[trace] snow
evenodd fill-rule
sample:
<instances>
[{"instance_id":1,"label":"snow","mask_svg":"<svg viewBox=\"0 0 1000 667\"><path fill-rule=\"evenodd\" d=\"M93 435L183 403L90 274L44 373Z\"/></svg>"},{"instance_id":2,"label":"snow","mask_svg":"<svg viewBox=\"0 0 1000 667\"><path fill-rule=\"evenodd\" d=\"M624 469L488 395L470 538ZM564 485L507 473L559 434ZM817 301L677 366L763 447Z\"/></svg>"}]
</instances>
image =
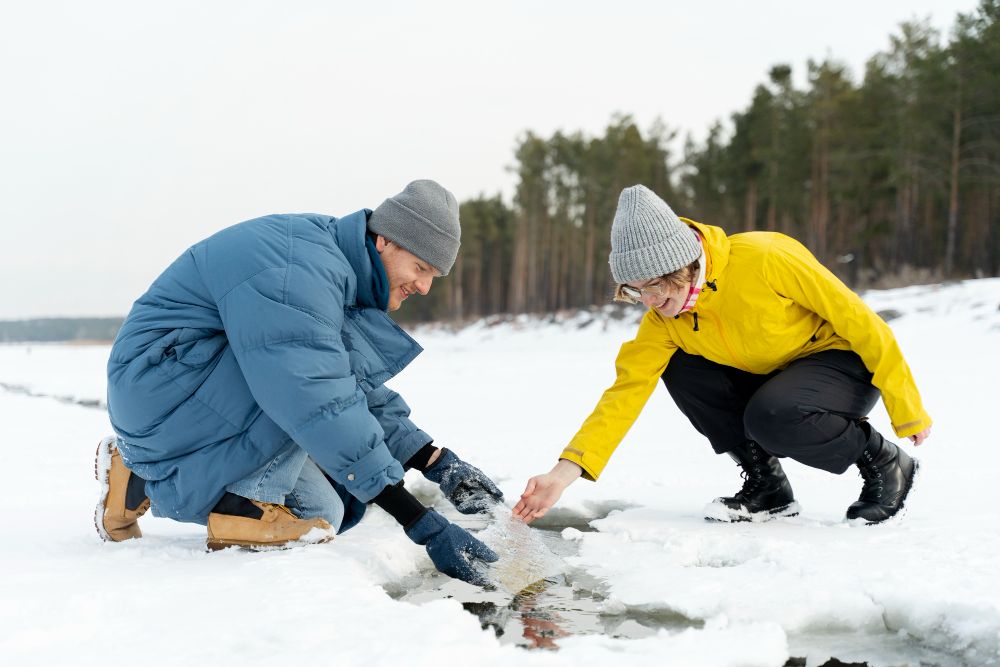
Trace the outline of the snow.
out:
<instances>
[{"instance_id":1,"label":"snow","mask_svg":"<svg viewBox=\"0 0 1000 667\"><path fill-rule=\"evenodd\" d=\"M1000 279L866 293L864 299L878 311L897 311L891 323L935 421L932 437L920 448L904 445L922 464L905 516L878 527L849 526L842 515L862 485L852 470L840 477L786 463L802 512L798 517L736 525L704 522L701 511L712 498L737 490L741 481L731 460L713 454L660 387L599 481L574 483L545 521L571 549L562 566L594 577L604 589L603 613L610 616L638 610L690 618L692 626L634 639L582 634L557 639L559 650L525 651L499 639L460 604L477 592L456 581L446 588L454 597L413 603L395 600L385 591L411 588L433 568L421 547L411 544L388 516L374 508L358 527L327 544L258 553L204 550L205 528L147 516L141 520L144 539L120 544L100 543L91 521L99 489L92 472L95 446L110 429L104 410L69 403L66 399L103 400L107 346L0 345L0 421L7 462L2 498L9 524L0 549L0 652L6 664L102 664L140 660L143 664L216 663L435 664L461 657L476 665L605 665L610 664L781 665L792 655L818 666L831 656L876 664L1000 665L1000 522L989 498L1000 464L1000 448L988 417L996 411L995 377L1000 366ZM548 470L612 378L616 348L634 332L634 316L621 321L602 315L582 314L556 321L481 322L456 333L428 328L415 334L427 351L390 384L411 403L414 420L444 445L492 475L512 502L530 476ZM406 483L428 501L442 502L433 485L411 472ZM876 429L892 434L882 406L871 415ZM506 536L494 518L481 535Z\"/></svg>"}]
</instances>

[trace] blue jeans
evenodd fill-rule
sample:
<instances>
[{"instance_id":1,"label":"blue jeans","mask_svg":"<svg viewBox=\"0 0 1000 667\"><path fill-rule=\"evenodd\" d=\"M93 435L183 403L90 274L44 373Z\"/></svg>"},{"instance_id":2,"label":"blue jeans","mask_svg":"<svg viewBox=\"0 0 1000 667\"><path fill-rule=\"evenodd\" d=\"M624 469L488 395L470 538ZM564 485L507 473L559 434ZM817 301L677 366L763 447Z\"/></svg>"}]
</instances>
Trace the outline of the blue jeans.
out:
<instances>
[{"instance_id":1,"label":"blue jeans","mask_svg":"<svg viewBox=\"0 0 1000 667\"><path fill-rule=\"evenodd\" d=\"M247 498L263 502L285 505L299 518L309 518L322 517L331 524L335 531L339 531L345 512L343 500L317 465L309 456L307 452L292 441L291 442L270 461L250 475L227 486L226 491Z\"/></svg>"}]
</instances>

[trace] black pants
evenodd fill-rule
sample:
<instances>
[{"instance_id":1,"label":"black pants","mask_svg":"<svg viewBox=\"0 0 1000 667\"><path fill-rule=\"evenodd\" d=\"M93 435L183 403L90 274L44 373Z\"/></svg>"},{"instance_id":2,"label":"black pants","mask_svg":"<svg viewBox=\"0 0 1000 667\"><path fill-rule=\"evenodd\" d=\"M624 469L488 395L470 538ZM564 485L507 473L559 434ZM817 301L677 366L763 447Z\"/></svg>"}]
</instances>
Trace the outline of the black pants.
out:
<instances>
[{"instance_id":1,"label":"black pants","mask_svg":"<svg viewBox=\"0 0 1000 667\"><path fill-rule=\"evenodd\" d=\"M859 425L858 419L868 414L879 398L879 392L871 383L872 376L856 353L839 350L828 350L795 361L784 369L767 375L757 375L719 364L678 350L672 357L662 377L672 398L698 431L707 437L717 453L724 453L751 439L772 455L789 457L804 464L838 474L842 473L861 456L869 436Z\"/></svg>"}]
</instances>

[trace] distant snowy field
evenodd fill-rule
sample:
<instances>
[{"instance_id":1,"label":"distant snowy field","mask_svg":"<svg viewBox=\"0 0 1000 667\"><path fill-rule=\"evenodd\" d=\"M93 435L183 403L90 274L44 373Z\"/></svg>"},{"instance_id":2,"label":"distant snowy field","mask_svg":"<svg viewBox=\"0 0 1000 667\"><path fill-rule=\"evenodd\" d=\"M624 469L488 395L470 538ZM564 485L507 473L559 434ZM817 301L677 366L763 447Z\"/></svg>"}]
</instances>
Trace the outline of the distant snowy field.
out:
<instances>
[{"instance_id":1,"label":"distant snowy field","mask_svg":"<svg viewBox=\"0 0 1000 667\"><path fill-rule=\"evenodd\" d=\"M878 664L1000 665L1000 520L994 493L1000 476L1000 444L993 422L1000 407L996 385L1000 364L1000 279L866 293L865 299L877 311L896 311L893 327L935 422L931 439L918 449L905 445L923 464L905 517L881 527L852 527L843 522L843 511L859 494L861 479L852 471L837 477L790 463L786 468L804 513L800 517L754 525L725 525L703 522L702 507L713 498L739 489L738 469L726 458L715 456L659 387L598 484L581 481L571 487L549 521L592 525L594 532L562 531L580 547L567 564L603 582L605 615L631 610L674 613L705 625L636 639L576 635L559 641L559 651L528 651L503 643L460 605L465 584L454 585L455 597L416 604L392 600L383 589L404 586L432 568L422 548L411 544L388 516L374 508L361 525L327 545L263 553L204 551L204 528L146 516L141 522L144 540L103 545L91 525L97 489L93 477L94 446L110 429L104 410L72 404L69 399L103 400L107 348L58 345L0 345L0 426L6 453L1 496L9 521L0 549L0 654L5 665L205 664L466 665L783 665L789 656L808 656L808 665L821 665L829 656ZM427 350L391 385L411 403L414 420L437 439L494 476L512 503L530 476L547 470L613 378L613 356L635 325L582 315L565 322L519 321L491 326L481 322L458 333L426 329L415 334ZM412 473L407 484L432 500L434 489ZM892 435L882 405L871 416L877 428Z\"/></svg>"}]
</instances>

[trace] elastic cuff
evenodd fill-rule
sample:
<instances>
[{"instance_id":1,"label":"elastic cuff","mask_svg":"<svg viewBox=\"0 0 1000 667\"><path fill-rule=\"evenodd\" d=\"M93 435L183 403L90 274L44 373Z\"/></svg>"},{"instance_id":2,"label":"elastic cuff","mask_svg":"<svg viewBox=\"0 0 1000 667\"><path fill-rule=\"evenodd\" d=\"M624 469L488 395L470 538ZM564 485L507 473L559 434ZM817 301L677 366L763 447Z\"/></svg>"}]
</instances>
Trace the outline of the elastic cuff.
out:
<instances>
[{"instance_id":1,"label":"elastic cuff","mask_svg":"<svg viewBox=\"0 0 1000 667\"><path fill-rule=\"evenodd\" d=\"M426 469L429 461L437 449L432 442L425 445L406 461L404 465L404 470L415 469L422 472Z\"/></svg>"},{"instance_id":2,"label":"elastic cuff","mask_svg":"<svg viewBox=\"0 0 1000 667\"><path fill-rule=\"evenodd\" d=\"M584 453L576 448L568 447L559 455L559 460L566 460L579 466L583 470L581 478L590 481L596 481L602 472L603 466L599 469L593 469L588 467L584 462Z\"/></svg>"},{"instance_id":3,"label":"elastic cuff","mask_svg":"<svg viewBox=\"0 0 1000 667\"><path fill-rule=\"evenodd\" d=\"M396 484L387 486L372 501L392 516L402 526L407 527L419 518L426 510L425 506L404 488L402 480Z\"/></svg>"}]
</instances>

